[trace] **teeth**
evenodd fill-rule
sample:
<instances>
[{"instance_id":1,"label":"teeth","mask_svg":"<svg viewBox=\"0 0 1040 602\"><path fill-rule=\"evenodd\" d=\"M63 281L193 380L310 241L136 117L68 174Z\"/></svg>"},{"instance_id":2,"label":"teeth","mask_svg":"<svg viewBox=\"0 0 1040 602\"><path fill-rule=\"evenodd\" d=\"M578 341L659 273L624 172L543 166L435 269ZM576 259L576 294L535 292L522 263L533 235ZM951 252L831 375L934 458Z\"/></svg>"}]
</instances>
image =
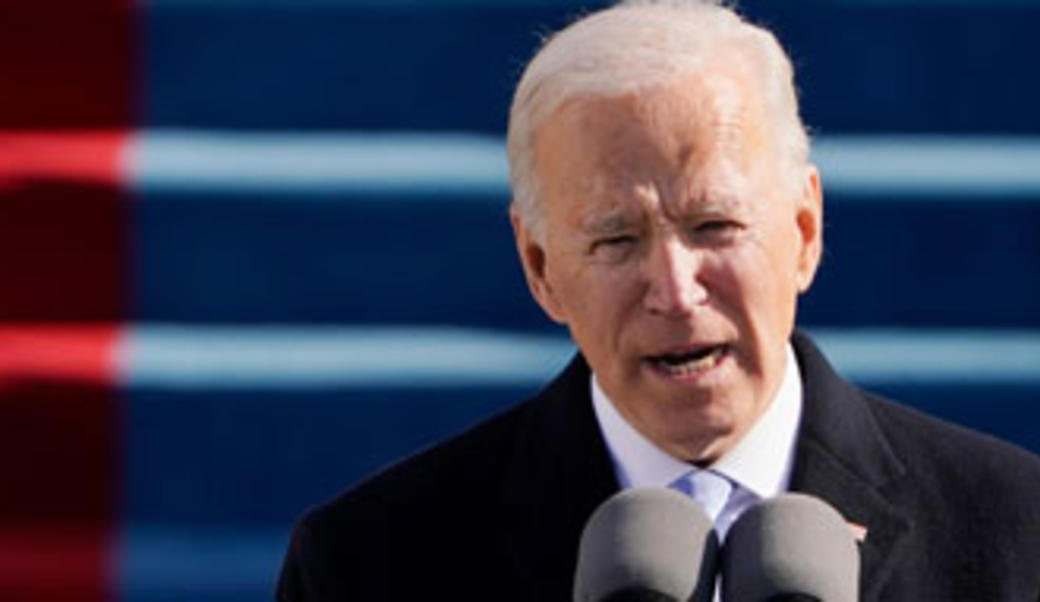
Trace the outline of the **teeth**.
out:
<instances>
[{"instance_id":1,"label":"teeth","mask_svg":"<svg viewBox=\"0 0 1040 602\"><path fill-rule=\"evenodd\" d=\"M724 347L721 346L714 349L709 353L700 357L692 357L684 361L677 361L672 358L660 358L654 361L656 365L671 375L678 376L683 376L690 375L708 370L718 364L724 352Z\"/></svg>"}]
</instances>

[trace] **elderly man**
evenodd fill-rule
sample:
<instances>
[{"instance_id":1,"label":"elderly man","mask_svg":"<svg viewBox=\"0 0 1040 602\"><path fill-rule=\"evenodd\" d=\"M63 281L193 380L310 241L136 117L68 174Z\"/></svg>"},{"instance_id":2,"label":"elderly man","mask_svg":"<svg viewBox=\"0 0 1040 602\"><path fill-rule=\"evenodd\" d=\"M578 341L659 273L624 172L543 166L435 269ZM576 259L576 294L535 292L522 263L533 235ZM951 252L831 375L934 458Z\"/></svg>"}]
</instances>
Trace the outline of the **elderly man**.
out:
<instances>
[{"instance_id":1,"label":"elderly man","mask_svg":"<svg viewBox=\"0 0 1040 602\"><path fill-rule=\"evenodd\" d=\"M538 397L373 478L303 518L294 535L279 587L279 600L566 600L571 594L578 538L592 510L621 487L666 486L689 492L705 505L721 535L752 504L790 489L825 499L860 531L862 600L1040 600L1040 462L1020 450L925 417L859 391L838 377L808 339L794 330L797 296L810 286L821 255L821 185L799 117L790 62L771 34L743 21L729 9L707 1L627 2L588 16L554 36L530 63L515 94L508 139L514 198L512 217L519 254L532 295L552 319L567 326L581 353Z\"/></svg>"}]
</instances>

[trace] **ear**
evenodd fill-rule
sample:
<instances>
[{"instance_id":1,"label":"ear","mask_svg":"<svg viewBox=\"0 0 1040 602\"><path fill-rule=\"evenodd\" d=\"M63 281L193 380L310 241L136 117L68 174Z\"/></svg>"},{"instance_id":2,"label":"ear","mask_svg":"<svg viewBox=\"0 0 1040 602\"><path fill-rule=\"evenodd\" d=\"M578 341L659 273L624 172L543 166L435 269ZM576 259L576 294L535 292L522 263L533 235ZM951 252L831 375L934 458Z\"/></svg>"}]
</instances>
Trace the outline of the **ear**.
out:
<instances>
[{"instance_id":1,"label":"ear","mask_svg":"<svg viewBox=\"0 0 1040 602\"><path fill-rule=\"evenodd\" d=\"M533 297L549 318L560 324L566 324L565 313L555 294L547 276L547 263L548 255L543 244L539 242L532 231L525 226L515 208L511 206L510 215L515 241L527 284Z\"/></svg>"},{"instance_id":2,"label":"ear","mask_svg":"<svg viewBox=\"0 0 1040 602\"><path fill-rule=\"evenodd\" d=\"M796 274L796 283L800 293L804 293L810 288L821 259L822 251L822 216L823 212L821 180L817 167L811 164L806 167L802 180L800 194L796 211L796 223L800 239L799 253Z\"/></svg>"}]
</instances>

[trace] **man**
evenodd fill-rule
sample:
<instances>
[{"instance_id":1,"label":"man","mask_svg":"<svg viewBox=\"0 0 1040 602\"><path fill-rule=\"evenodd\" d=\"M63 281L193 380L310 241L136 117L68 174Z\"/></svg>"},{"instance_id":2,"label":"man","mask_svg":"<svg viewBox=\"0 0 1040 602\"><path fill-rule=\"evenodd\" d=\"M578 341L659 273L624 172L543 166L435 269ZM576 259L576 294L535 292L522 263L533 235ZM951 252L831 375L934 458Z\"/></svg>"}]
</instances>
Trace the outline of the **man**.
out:
<instances>
[{"instance_id":1,"label":"man","mask_svg":"<svg viewBox=\"0 0 1040 602\"><path fill-rule=\"evenodd\" d=\"M810 493L830 502L860 533L862 600L1040 600L1040 461L1015 448L937 421L859 391L839 378L807 338L793 330L797 296L809 287L821 257L821 177L808 160L808 143L799 119L790 63L771 34L744 22L729 9L705 1L633 2L592 14L552 37L529 65L514 97L508 140L514 199L511 217L529 289L548 316L568 327L581 355L535 399L394 467L304 517L295 533L279 585L279 600L564 600L570 597L579 533L594 508L622 486L668 486L689 492L704 504L722 534L748 506L788 489Z\"/></svg>"}]
</instances>

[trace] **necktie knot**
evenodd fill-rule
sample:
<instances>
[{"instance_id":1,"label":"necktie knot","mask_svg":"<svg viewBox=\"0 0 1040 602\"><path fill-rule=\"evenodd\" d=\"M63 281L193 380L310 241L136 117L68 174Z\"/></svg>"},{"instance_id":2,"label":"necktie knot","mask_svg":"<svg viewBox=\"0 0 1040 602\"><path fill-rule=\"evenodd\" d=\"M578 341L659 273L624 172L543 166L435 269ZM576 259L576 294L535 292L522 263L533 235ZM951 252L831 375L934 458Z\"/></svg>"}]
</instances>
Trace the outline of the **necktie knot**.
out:
<instances>
[{"instance_id":1,"label":"necktie knot","mask_svg":"<svg viewBox=\"0 0 1040 602\"><path fill-rule=\"evenodd\" d=\"M674 482L672 487L692 497L705 511L712 521L717 521L728 501L733 489L731 482L726 477L709 469L696 469Z\"/></svg>"}]
</instances>

